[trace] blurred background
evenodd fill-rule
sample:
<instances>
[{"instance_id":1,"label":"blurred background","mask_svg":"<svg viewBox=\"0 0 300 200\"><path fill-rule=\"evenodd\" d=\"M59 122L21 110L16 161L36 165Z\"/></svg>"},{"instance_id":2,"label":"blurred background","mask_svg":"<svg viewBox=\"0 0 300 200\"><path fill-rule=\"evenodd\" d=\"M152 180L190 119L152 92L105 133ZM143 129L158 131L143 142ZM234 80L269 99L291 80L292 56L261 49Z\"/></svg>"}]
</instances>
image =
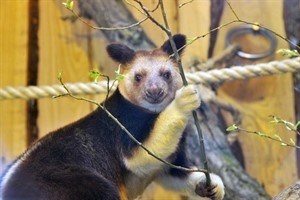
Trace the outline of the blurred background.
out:
<instances>
[{"instance_id":1,"label":"blurred background","mask_svg":"<svg viewBox=\"0 0 300 200\"><path fill-rule=\"evenodd\" d=\"M105 49L106 45L110 42L102 31L92 29L75 18L62 4L63 0L0 0L0 89L6 86L47 85L59 84L57 77L59 72L63 73L64 82L70 83L91 81L88 75L90 69L99 68L101 73L109 75L113 78L118 65L109 59ZM81 102L68 98L43 98L36 100L0 100L0 173L14 159L22 153L33 141L58 128L82 117L96 107L85 102ZM295 105L300 105L294 86L294 78L292 74L286 74L258 78L241 81L234 81L218 85L212 89L216 94L218 99L231 105L240 112L239 123L244 128L274 134L280 133L283 139L293 138L297 142L296 134L287 133L283 126L275 127L269 124L271 114L292 122L296 121L297 110ZM234 136L232 149L247 172L259 182L271 196L274 196L298 179L298 170L296 148L284 147L277 143L252 135L241 133ZM165 7L172 32L185 34L189 39L206 34L212 28L226 23L236 19L228 5L222 1L196 0L179 7L188 0L165 0ZM239 18L249 22L256 22L286 37L285 23L292 23L284 18L284 0L263 0L257 1L235 0L229 1ZM226 47L226 37L233 28L240 27L244 23L233 23L220 29L217 35L202 37L187 47L183 57L183 63L187 70L196 63L203 63L209 58L222 53ZM246 32L231 41L239 44L243 51L255 54L259 54L269 50L272 46L270 40L264 36L252 34ZM169 37L148 19L141 26L152 42L159 47ZM256 60L236 57L229 62L216 67L222 68L234 65L243 65L284 59L274 52ZM235 122L230 114L225 110L219 109L218 113L222 116L224 128ZM144 17L137 9L124 2L127 7L138 21ZM276 49L289 48L289 44L276 36ZM158 0L146 0L142 3L151 10L157 5ZM162 22L159 8L152 16ZM86 97L100 101L103 95L90 95ZM162 189L158 188L157 199L162 198ZM85 18L90 24L97 25L92 19ZM168 194L168 198L177 199L176 195ZM75 11L79 9L75 0ZM107 8L105 12L110 12L111 8ZM122 38L117 41L122 43Z\"/></svg>"}]
</instances>

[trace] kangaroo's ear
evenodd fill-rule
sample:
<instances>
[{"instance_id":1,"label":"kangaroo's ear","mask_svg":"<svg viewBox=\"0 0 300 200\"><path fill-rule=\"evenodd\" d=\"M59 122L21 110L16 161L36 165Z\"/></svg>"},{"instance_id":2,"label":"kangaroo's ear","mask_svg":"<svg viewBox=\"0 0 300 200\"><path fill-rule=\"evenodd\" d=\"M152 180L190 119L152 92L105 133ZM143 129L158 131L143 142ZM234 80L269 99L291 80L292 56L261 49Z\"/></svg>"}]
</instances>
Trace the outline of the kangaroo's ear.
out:
<instances>
[{"instance_id":1,"label":"kangaroo's ear","mask_svg":"<svg viewBox=\"0 0 300 200\"><path fill-rule=\"evenodd\" d=\"M176 48L181 50L178 51L178 52L180 56L183 52L184 48L182 48L186 43L186 36L181 34L177 34L173 36L174 41L176 45ZM172 55L174 53L169 40L168 40L161 46L161 50L168 54L168 55ZM180 49L181 48L183 49Z\"/></svg>"},{"instance_id":2,"label":"kangaroo's ear","mask_svg":"<svg viewBox=\"0 0 300 200\"><path fill-rule=\"evenodd\" d=\"M113 60L118 62L122 64L125 64L129 62L133 59L135 55L135 51L131 49L125 45L121 44L109 44L106 49L109 55Z\"/></svg>"}]
</instances>

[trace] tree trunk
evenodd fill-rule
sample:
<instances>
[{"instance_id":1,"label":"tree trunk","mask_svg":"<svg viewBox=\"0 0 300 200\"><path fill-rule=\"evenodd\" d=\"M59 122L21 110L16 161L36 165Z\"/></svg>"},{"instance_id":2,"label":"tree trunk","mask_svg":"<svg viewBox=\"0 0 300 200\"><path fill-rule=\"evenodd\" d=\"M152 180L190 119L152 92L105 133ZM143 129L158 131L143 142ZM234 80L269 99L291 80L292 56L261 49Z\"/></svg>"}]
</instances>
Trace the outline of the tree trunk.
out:
<instances>
[{"instance_id":1,"label":"tree trunk","mask_svg":"<svg viewBox=\"0 0 300 200\"><path fill-rule=\"evenodd\" d=\"M271 199L259 183L249 176L240 165L231 152L224 133L218 123L218 116L207 106L201 114L199 111L199 116L202 116L201 126L203 131L209 164L212 171L221 176L226 188L226 195L225 199L250 199ZM94 20L99 27L115 27L126 26L137 22L121 0L78 0L80 12L81 16L89 18ZM154 43L149 39L140 26L122 31L102 31L109 42L121 42L129 46L134 49L151 49L155 47ZM188 139L188 149L190 158L197 166L201 166L199 158L199 151L197 135L191 132Z\"/></svg>"},{"instance_id":2,"label":"tree trunk","mask_svg":"<svg viewBox=\"0 0 300 200\"><path fill-rule=\"evenodd\" d=\"M300 181L295 182L293 185L290 186L279 194L279 195L274 198L274 200L285 200L300 199Z\"/></svg>"},{"instance_id":3,"label":"tree trunk","mask_svg":"<svg viewBox=\"0 0 300 200\"><path fill-rule=\"evenodd\" d=\"M111 1L103 0L79 0L78 4L80 11L80 15L87 18L94 20L99 27L107 27L111 28L128 26L137 22L121 0L109 0ZM121 42L125 44L133 49L145 49L154 48L155 44L151 41L140 26L136 26L129 29L122 30L106 31L107 30L102 31L105 36L109 42Z\"/></svg>"}]
</instances>

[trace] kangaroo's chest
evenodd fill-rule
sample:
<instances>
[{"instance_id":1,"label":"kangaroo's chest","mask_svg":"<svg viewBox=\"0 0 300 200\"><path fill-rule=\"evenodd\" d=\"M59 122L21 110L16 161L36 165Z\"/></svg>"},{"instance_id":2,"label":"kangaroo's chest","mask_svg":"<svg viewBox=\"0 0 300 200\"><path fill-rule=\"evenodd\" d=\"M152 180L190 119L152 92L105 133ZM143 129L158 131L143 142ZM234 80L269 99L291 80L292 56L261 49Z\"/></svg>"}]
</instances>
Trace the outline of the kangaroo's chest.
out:
<instances>
[{"instance_id":1,"label":"kangaroo's chest","mask_svg":"<svg viewBox=\"0 0 300 200\"><path fill-rule=\"evenodd\" d=\"M147 175L141 177L136 175L132 173L128 174L125 178L125 184L128 200L132 200L136 198L143 193L146 188L157 176L160 172L161 171L157 171L157 172L151 174L147 174Z\"/></svg>"}]
</instances>

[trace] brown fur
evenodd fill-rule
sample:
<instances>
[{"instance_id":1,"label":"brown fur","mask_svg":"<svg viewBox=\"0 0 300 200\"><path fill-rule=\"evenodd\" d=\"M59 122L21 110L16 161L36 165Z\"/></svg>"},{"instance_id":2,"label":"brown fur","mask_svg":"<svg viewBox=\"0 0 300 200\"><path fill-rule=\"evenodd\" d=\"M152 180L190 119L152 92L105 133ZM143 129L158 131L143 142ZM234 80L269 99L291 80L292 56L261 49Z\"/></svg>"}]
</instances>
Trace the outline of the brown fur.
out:
<instances>
[{"instance_id":1,"label":"brown fur","mask_svg":"<svg viewBox=\"0 0 300 200\"><path fill-rule=\"evenodd\" d=\"M168 101L164 101L164 105L159 106L159 108L154 108L149 111L160 112L168 104L174 99L175 93L182 85L181 79L178 70L177 66L174 60L169 58L169 55L164 52L160 49L156 49L152 51L138 51L134 57L129 63L121 64L122 74L126 75L125 76L125 80L122 80L119 84L120 91L124 97L135 104L143 107L147 107L147 105L143 106L142 102L146 99L144 90L145 91L151 87L151 84L155 83L159 86L161 86L166 96L165 99ZM139 73L142 77L142 80L140 82L134 81L134 75ZM168 72L171 74L170 78L167 80L162 77L164 73Z\"/></svg>"}]
</instances>

